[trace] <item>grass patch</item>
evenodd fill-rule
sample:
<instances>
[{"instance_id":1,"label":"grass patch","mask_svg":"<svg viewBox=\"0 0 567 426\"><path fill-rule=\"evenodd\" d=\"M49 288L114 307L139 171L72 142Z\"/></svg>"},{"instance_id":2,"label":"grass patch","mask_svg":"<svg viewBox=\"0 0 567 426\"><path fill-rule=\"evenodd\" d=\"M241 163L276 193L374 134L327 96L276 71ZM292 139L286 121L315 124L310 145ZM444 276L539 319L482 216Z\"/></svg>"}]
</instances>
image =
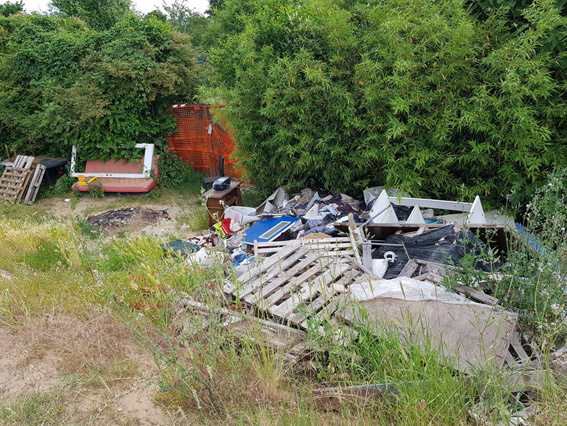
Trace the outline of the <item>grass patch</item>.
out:
<instances>
[{"instance_id":1,"label":"grass patch","mask_svg":"<svg viewBox=\"0 0 567 426\"><path fill-rule=\"evenodd\" d=\"M62 424L66 406L65 398L61 398L64 390L57 389L47 393L33 392L29 394L8 402L0 402L0 421L3 425L24 426L47 425Z\"/></svg>"},{"instance_id":2,"label":"grass patch","mask_svg":"<svg viewBox=\"0 0 567 426\"><path fill-rule=\"evenodd\" d=\"M25 264L36 270L44 272L53 269L63 268L67 266L67 261L55 242L40 242L38 245L37 251L24 256L23 261Z\"/></svg>"},{"instance_id":3,"label":"grass patch","mask_svg":"<svg viewBox=\"0 0 567 426\"><path fill-rule=\"evenodd\" d=\"M204 230L208 228L208 213L206 209L202 207L198 207L191 210L191 212L178 214L176 218L176 229L187 229L196 232Z\"/></svg>"},{"instance_id":4,"label":"grass patch","mask_svg":"<svg viewBox=\"0 0 567 426\"><path fill-rule=\"evenodd\" d=\"M48 219L49 216L45 209L34 205L30 206L23 204L12 204L2 200L0 200L0 218L7 220L23 220L26 222L33 224L38 224L43 222Z\"/></svg>"}]
</instances>

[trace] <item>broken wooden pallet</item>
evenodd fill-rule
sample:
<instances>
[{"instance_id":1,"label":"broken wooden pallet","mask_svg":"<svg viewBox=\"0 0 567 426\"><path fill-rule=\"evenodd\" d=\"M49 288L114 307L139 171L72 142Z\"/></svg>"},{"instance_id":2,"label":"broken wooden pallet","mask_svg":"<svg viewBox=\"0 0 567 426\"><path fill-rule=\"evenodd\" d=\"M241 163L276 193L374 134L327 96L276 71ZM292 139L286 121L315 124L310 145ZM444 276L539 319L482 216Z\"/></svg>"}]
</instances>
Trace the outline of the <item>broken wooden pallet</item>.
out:
<instances>
[{"instance_id":1,"label":"broken wooden pallet","mask_svg":"<svg viewBox=\"0 0 567 426\"><path fill-rule=\"evenodd\" d=\"M36 198L39 191L40 186L47 168L44 165L38 164L35 168L32 176L25 196L23 200L25 204L32 205L35 201Z\"/></svg>"},{"instance_id":2,"label":"broken wooden pallet","mask_svg":"<svg viewBox=\"0 0 567 426\"><path fill-rule=\"evenodd\" d=\"M243 342L261 345L282 355L285 360L296 361L309 356L311 350L306 340L307 332L270 321L265 320L240 312L216 306L210 306L185 298L177 298L174 304L175 316L174 322L181 333L186 337L192 336L212 326L224 329L231 333L237 339Z\"/></svg>"},{"instance_id":3,"label":"broken wooden pallet","mask_svg":"<svg viewBox=\"0 0 567 426\"><path fill-rule=\"evenodd\" d=\"M0 199L2 199L14 203L18 202L22 199L24 192L28 185L31 178L33 161L35 157L17 156L13 166L6 168L0 178Z\"/></svg>"},{"instance_id":4,"label":"broken wooden pallet","mask_svg":"<svg viewBox=\"0 0 567 426\"><path fill-rule=\"evenodd\" d=\"M306 247L312 250L317 250L322 256L331 255L337 255L351 257L354 255L353 246L349 237L337 237L335 238L319 238L315 239L305 238L301 238L296 240L265 242L255 242L254 247L254 255L256 258L260 256L269 256L274 254L291 244L300 243L301 247Z\"/></svg>"},{"instance_id":5,"label":"broken wooden pallet","mask_svg":"<svg viewBox=\"0 0 567 426\"><path fill-rule=\"evenodd\" d=\"M322 320L321 316L330 321L337 306L334 302L337 296L345 292L350 284L366 277L356 263L339 257L325 257L298 241L293 241L279 251L240 276L236 282L229 280L225 283L224 291L231 296L257 308L283 321L304 329L308 327L308 321L316 316L318 321Z\"/></svg>"}]
</instances>

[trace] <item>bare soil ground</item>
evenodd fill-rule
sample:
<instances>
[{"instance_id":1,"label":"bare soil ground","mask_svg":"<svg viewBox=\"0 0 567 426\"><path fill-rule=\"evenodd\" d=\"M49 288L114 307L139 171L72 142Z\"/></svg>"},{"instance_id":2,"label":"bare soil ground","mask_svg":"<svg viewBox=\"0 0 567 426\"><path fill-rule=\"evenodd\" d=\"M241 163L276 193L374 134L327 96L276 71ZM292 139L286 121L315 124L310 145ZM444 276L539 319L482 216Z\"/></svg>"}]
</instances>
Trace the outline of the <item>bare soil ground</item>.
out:
<instances>
[{"instance_id":1,"label":"bare soil ground","mask_svg":"<svg viewBox=\"0 0 567 426\"><path fill-rule=\"evenodd\" d=\"M41 200L36 205L45 209L50 214L59 219L68 220L80 218L85 219L89 217L113 210L118 210L128 208L140 208L152 210L165 210L168 217L153 223L134 217L122 230L130 236L149 235L159 238L165 238L174 236L181 239L196 235L197 231L184 226L178 218L191 215L200 205L198 198L194 196L187 196L179 195L162 197L155 201L149 200L142 195L108 195L104 198L94 198L87 194L83 194L78 198L55 197ZM117 232L109 232L105 235L113 235Z\"/></svg>"},{"instance_id":2,"label":"bare soil ground","mask_svg":"<svg viewBox=\"0 0 567 426\"><path fill-rule=\"evenodd\" d=\"M159 377L153 357L132 340L129 328L109 312L95 311L71 317L55 312L42 317L22 316L17 325L0 323L0 400L10 411L21 407L21 416L12 413L8 424L43 424L39 418L28 423L24 416L33 415L32 402L36 400L46 409L63 410L63 424L108 425L155 425L188 424L194 423L184 415L171 413L154 400L159 391ZM150 235L161 239L184 238L200 233L189 228L180 217L189 217L200 206L196 196L175 195L154 201L140 197L112 195L102 199L83 195L80 199L57 197L41 200L36 204L50 215L70 223L72 219L86 219L91 216L112 210L135 208L167 211L166 215L150 221L138 218L127 223L122 231L129 236ZM0 270L0 290L2 281L19 279L6 271ZM113 238L117 232L108 232L103 239Z\"/></svg>"},{"instance_id":3,"label":"bare soil ground","mask_svg":"<svg viewBox=\"0 0 567 426\"><path fill-rule=\"evenodd\" d=\"M0 360L0 398L5 402L32 395L46 394L58 399L65 405L65 416L72 424L168 425L176 421L153 400L159 388L156 383L157 375L152 357L131 340L127 326L108 314L96 314L91 318L82 320L56 315L37 320L28 320L16 329L0 328L0 350L3 354Z\"/></svg>"}]
</instances>

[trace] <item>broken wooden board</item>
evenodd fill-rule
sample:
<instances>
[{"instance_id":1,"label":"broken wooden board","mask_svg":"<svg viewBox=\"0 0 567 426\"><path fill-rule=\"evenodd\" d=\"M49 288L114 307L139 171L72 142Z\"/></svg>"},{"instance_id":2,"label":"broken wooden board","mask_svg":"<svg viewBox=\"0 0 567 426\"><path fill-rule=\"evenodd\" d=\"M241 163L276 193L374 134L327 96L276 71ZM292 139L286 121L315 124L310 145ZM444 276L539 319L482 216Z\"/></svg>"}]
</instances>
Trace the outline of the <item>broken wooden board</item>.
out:
<instances>
[{"instance_id":1,"label":"broken wooden board","mask_svg":"<svg viewBox=\"0 0 567 426\"><path fill-rule=\"evenodd\" d=\"M335 314L349 323L360 323L363 310L367 316L366 325L375 332L400 332L402 337L413 336L412 344L429 344L443 356L450 361L457 370L468 372L488 364L501 368L505 361L517 320L517 314L498 308L467 301L463 298L462 302L450 303L446 300L412 300L390 297L377 297L369 300L342 304ZM375 282L376 287L381 283Z\"/></svg>"},{"instance_id":2,"label":"broken wooden board","mask_svg":"<svg viewBox=\"0 0 567 426\"><path fill-rule=\"evenodd\" d=\"M25 196L23 200L25 204L31 205L34 203L40 188L44 175L46 171L46 167L44 165L38 164L33 172L33 176L32 176Z\"/></svg>"}]
</instances>

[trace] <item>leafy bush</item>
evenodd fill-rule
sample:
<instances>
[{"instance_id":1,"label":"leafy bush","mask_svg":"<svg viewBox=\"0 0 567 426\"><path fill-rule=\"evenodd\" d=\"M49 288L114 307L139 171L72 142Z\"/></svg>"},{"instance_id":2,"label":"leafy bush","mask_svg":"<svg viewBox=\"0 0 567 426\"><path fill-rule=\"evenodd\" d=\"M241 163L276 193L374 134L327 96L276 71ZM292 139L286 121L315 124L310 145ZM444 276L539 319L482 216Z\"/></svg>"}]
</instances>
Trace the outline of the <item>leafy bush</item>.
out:
<instances>
[{"instance_id":1,"label":"leafy bush","mask_svg":"<svg viewBox=\"0 0 567 426\"><path fill-rule=\"evenodd\" d=\"M567 280L567 187L567 170L563 169L550 175L543 186L537 189L527 209L526 222L525 227L531 234L519 235L517 244L512 244L508 252L508 261L505 265L506 277L496 292L506 306L519 312L524 323L530 326L540 339L558 339L557 344L563 344L567 335L567 295L564 290Z\"/></svg>"},{"instance_id":2,"label":"leafy bush","mask_svg":"<svg viewBox=\"0 0 567 426\"><path fill-rule=\"evenodd\" d=\"M343 1L325 2L318 0L232 0L214 14L210 31L217 31L220 42L208 58L230 107L224 109L235 132L239 158L255 181L265 189L283 186L293 190L307 186L354 192L375 184L384 184L413 194L453 199L463 193L466 199L478 195L499 203L521 178L524 186L541 179L552 169L565 163L564 120L567 110L563 80L556 75L557 53L543 49L551 34L565 23L553 0L538 1L520 11L527 24L512 31L506 15L492 10L486 20L476 20L460 1Z\"/></svg>"},{"instance_id":3,"label":"leafy bush","mask_svg":"<svg viewBox=\"0 0 567 426\"><path fill-rule=\"evenodd\" d=\"M194 93L198 73L188 37L173 31L169 25L155 18L143 19L129 14L109 29L101 31L91 29L78 19L36 15L16 15L0 20L0 138L14 144L20 152L29 150L30 145L39 153L68 156L72 145L79 146L81 159L139 158L140 152L133 147L137 143L156 143L163 146L166 135L176 128L172 116L163 115L161 109L179 99L191 99Z\"/></svg>"},{"instance_id":4,"label":"leafy bush","mask_svg":"<svg viewBox=\"0 0 567 426\"><path fill-rule=\"evenodd\" d=\"M202 176L193 169L190 165L186 163L178 156L169 152L168 150L164 150L158 160L159 177L157 181L159 185L165 188L184 189L195 194L199 194L202 184Z\"/></svg>"}]
</instances>

